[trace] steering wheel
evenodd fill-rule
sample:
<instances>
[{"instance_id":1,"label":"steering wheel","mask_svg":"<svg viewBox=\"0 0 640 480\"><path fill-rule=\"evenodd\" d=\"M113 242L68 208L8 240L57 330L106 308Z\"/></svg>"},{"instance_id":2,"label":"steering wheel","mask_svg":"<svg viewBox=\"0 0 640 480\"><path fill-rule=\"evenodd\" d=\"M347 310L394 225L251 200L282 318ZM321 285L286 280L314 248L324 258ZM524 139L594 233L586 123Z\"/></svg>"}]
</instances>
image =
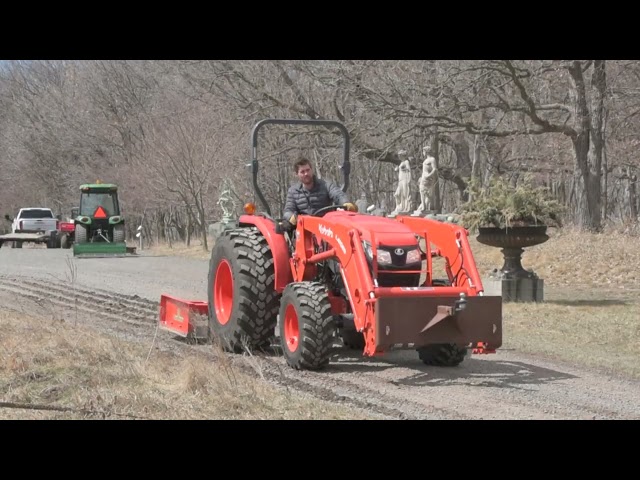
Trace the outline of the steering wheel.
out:
<instances>
[{"instance_id":1,"label":"steering wheel","mask_svg":"<svg viewBox=\"0 0 640 480\"><path fill-rule=\"evenodd\" d=\"M334 211L337 211L338 209L345 210L345 207L342 205L329 205L331 206L324 207L319 209L311 215L317 217L322 217L327 213Z\"/></svg>"}]
</instances>

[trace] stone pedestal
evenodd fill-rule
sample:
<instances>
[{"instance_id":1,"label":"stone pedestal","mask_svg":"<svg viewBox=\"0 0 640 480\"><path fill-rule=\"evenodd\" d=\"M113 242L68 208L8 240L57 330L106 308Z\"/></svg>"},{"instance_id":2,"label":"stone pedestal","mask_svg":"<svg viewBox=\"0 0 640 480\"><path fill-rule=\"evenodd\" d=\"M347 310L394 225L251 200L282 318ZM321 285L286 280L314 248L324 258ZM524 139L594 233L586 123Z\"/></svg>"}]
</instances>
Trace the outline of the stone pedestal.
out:
<instances>
[{"instance_id":1,"label":"stone pedestal","mask_svg":"<svg viewBox=\"0 0 640 480\"><path fill-rule=\"evenodd\" d=\"M480 227L477 239L480 243L491 246L500 247L504 258L504 264L500 270L496 270L483 282L487 295L491 291L502 295L504 302L543 302L543 281L531 270L526 270L522 267L521 258L525 248L546 242L549 238L546 234L547 227L543 225L530 225L506 228Z\"/></svg>"},{"instance_id":2,"label":"stone pedestal","mask_svg":"<svg viewBox=\"0 0 640 480\"><path fill-rule=\"evenodd\" d=\"M544 302L544 280L534 276L527 278L505 278L497 275L486 278L482 278L482 282L485 290L485 295L501 295L503 302Z\"/></svg>"},{"instance_id":3,"label":"stone pedestal","mask_svg":"<svg viewBox=\"0 0 640 480\"><path fill-rule=\"evenodd\" d=\"M424 210L420 211L416 210L411 213L411 216L420 217L426 217L431 215L435 215L437 212L434 210Z\"/></svg>"},{"instance_id":4,"label":"stone pedestal","mask_svg":"<svg viewBox=\"0 0 640 480\"><path fill-rule=\"evenodd\" d=\"M410 212L396 212L394 211L387 216L390 218L394 218L398 216L408 216L412 213Z\"/></svg>"}]
</instances>

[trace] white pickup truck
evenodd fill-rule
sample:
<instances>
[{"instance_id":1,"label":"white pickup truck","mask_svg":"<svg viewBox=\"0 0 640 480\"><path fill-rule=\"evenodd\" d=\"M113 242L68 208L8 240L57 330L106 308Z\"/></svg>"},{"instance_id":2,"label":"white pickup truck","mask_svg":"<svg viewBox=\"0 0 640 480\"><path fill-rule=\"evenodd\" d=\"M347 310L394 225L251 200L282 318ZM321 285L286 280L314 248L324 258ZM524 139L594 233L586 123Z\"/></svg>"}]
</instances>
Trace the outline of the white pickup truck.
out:
<instances>
[{"instance_id":1,"label":"white pickup truck","mask_svg":"<svg viewBox=\"0 0 640 480\"><path fill-rule=\"evenodd\" d=\"M5 219L12 223L11 229L12 233L0 235L0 247L6 242L11 243L12 248L21 248L24 242L37 244L46 243L47 248L60 248L60 243L58 233L59 221L55 218L51 209L45 208L22 208L14 219L5 214Z\"/></svg>"},{"instance_id":2,"label":"white pickup truck","mask_svg":"<svg viewBox=\"0 0 640 480\"><path fill-rule=\"evenodd\" d=\"M12 233L44 233L49 234L53 231L58 231L58 221L55 217L52 210L48 208L20 208L18 215L12 220Z\"/></svg>"}]
</instances>

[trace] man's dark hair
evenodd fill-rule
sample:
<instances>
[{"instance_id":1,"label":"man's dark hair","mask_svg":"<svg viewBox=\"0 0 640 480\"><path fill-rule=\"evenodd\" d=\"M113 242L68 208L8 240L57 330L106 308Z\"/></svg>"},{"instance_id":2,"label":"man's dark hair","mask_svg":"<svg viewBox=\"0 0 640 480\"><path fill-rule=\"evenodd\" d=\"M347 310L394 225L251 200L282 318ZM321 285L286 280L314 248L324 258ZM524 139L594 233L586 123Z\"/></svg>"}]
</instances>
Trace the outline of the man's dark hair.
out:
<instances>
[{"instance_id":1,"label":"man's dark hair","mask_svg":"<svg viewBox=\"0 0 640 480\"><path fill-rule=\"evenodd\" d=\"M294 164L293 166L295 174L296 173L298 173L299 168L304 165L309 165L311 168L312 166L311 162L308 159L304 157L300 157Z\"/></svg>"}]
</instances>

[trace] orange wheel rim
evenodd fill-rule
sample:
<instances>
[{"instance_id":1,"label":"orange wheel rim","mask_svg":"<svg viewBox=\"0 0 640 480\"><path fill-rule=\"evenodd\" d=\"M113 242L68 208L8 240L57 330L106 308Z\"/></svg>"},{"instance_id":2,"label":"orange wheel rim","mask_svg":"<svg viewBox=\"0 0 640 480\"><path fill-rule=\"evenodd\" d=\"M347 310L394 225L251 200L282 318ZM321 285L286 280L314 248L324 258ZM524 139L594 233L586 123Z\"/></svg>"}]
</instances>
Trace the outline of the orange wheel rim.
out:
<instances>
[{"instance_id":1,"label":"orange wheel rim","mask_svg":"<svg viewBox=\"0 0 640 480\"><path fill-rule=\"evenodd\" d=\"M226 260L222 260L218 266L216 271L214 285L213 289L215 310L218 321L221 325L225 325L229 321L233 304L233 278L230 263Z\"/></svg>"},{"instance_id":2,"label":"orange wheel rim","mask_svg":"<svg viewBox=\"0 0 640 480\"><path fill-rule=\"evenodd\" d=\"M294 306L290 304L286 307L284 322L284 334L286 346L290 352L294 352L297 350L299 342L299 323L297 314Z\"/></svg>"}]
</instances>

